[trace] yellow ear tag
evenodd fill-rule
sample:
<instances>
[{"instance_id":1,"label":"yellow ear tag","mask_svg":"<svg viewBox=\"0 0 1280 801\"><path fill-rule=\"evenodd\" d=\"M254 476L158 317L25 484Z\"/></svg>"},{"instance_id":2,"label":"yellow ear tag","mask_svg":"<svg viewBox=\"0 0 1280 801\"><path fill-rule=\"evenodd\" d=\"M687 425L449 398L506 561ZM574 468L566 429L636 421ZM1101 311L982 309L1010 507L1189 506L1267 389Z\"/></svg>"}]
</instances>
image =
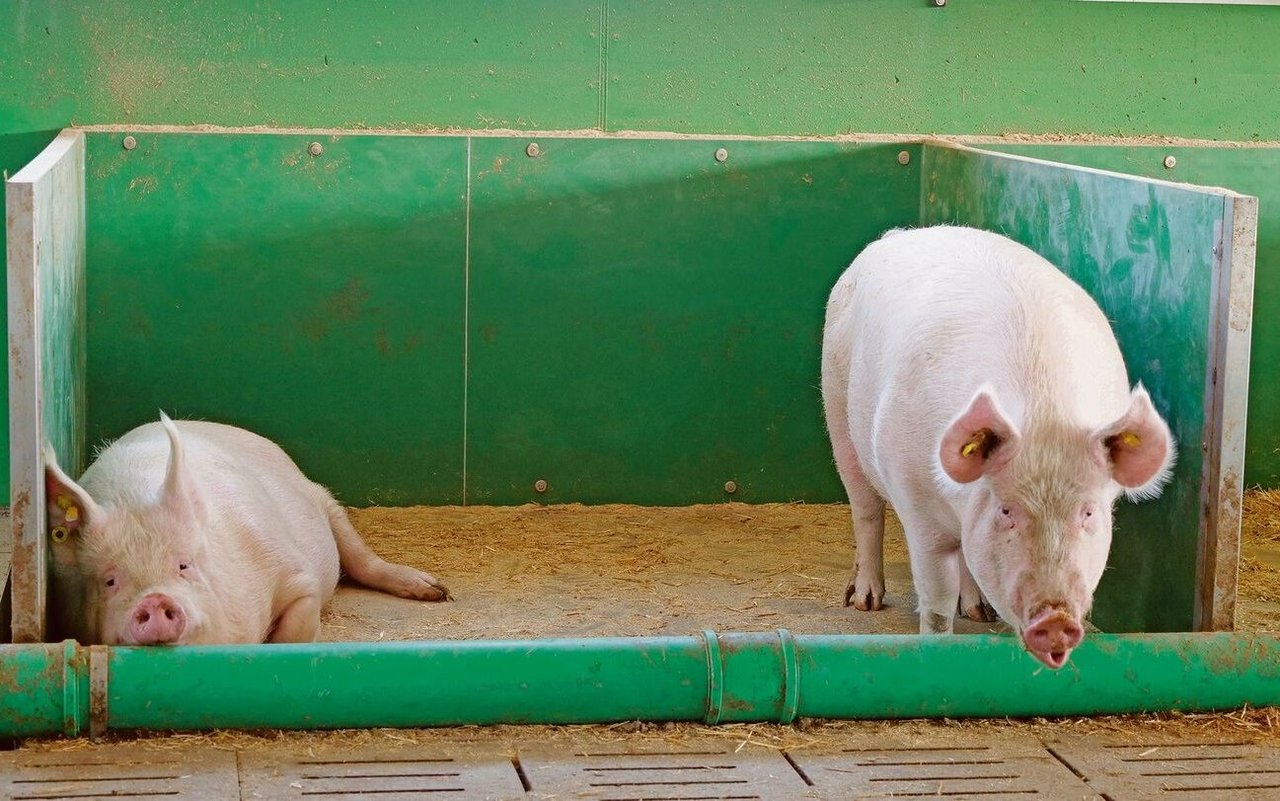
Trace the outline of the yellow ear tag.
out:
<instances>
[{"instance_id":1,"label":"yellow ear tag","mask_svg":"<svg viewBox=\"0 0 1280 801\"><path fill-rule=\"evenodd\" d=\"M65 496L58 496L56 500L56 504L64 513L65 520L68 522L77 522L79 518L79 511L72 498Z\"/></svg>"},{"instance_id":2,"label":"yellow ear tag","mask_svg":"<svg viewBox=\"0 0 1280 801\"><path fill-rule=\"evenodd\" d=\"M1122 443L1126 446L1132 448L1137 447L1141 442L1140 436L1128 431L1123 431L1120 436Z\"/></svg>"},{"instance_id":3,"label":"yellow ear tag","mask_svg":"<svg viewBox=\"0 0 1280 801\"><path fill-rule=\"evenodd\" d=\"M52 529L51 536L54 542L59 543L66 541L69 535L68 529L62 526L57 526Z\"/></svg>"},{"instance_id":4,"label":"yellow ear tag","mask_svg":"<svg viewBox=\"0 0 1280 801\"><path fill-rule=\"evenodd\" d=\"M967 442L961 449L961 453L963 457L969 457L978 452L980 448L984 445L987 438L987 432L983 430L974 435L973 439Z\"/></svg>"}]
</instances>

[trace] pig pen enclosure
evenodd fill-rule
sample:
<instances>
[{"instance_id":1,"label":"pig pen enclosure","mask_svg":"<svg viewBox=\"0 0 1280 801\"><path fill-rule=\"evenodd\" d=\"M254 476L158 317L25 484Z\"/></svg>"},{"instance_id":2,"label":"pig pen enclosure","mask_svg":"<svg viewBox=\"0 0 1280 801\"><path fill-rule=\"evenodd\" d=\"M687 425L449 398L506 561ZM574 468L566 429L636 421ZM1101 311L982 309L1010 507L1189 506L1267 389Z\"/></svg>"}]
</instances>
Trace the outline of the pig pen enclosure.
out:
<instances>
[{"instance_id":1,"label":"pig pen enclosure","mask_svg":"<svg viewBox=\"0 0 1280 801\"><path fill-rule=\"evenodd\" d=\"M30 691L0 699L8 734L125 730L647 720L743 721L857 717L1071 714L1276 703L1280 644L1273 635L1229 635L1235 613L1256 201L1231 191L1168 183L932 140L797 140L589 135L498 136L70 129L8 183L13 563L5 673ZM956 636L919 639L903 551L890 542L889 610L860 614L839 605L853 559L848 517L822 422L817 362L826 291L860 249L889 228L949 222L1011 235L1059 265L1096 298L1112 323L1133 381L1145 384L1178 440L1176 476L1157 501L1120 505L1109 570L1100 585L1091 634L1063 672L1044 671L999 627L967 623ZM458 600L429 606L345 587L325 613L322 644L137 650L51 643L42 448L48 441L69 473L79 475L93 447L155 417L157 412L242 425L280 443L311 478L332 488L376 551L437 573Z\"/></svg>"}]
</instances>

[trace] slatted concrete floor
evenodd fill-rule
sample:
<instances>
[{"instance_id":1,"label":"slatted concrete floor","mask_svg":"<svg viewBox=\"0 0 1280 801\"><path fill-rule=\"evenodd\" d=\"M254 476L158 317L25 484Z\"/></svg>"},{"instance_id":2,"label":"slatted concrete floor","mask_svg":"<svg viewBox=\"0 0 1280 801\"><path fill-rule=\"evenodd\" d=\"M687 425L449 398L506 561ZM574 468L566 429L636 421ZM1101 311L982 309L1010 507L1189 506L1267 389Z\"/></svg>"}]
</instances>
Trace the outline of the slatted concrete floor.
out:
<instances>
[{"instance_id":1,"label":"slatted concrete floor","mask_svg":"<svg viewBox=\"0 0 1280 801\"><path fill-rule=\"evenodd\" d=\"M17 801L42 799L161 798L176 799L470 799L644 801L835 799L1050 799L1220 801L1280 800L1280 748L1238 742L1136 741L1077 736L1043 740L1027 733L974 731L971 735L849 737L848 742L790 749L764 748L719 737L680 738L677 744L625 737L583 749L531 736L528 743L443 743L351 748L290 743L282 747L220 748L201 743L161 748L153 741L126 742L53 751L20 750L0 753L0 796Z\"/></svg>"}]
</instances>

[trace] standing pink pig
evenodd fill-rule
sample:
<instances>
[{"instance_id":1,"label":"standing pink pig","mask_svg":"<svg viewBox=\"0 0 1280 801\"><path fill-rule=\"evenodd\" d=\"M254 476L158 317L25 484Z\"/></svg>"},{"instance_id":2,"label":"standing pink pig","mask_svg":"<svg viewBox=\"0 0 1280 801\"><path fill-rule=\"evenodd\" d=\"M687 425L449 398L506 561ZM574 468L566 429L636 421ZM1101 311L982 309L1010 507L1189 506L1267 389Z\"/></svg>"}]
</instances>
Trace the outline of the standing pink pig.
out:
<instances>
[{"instance_id":1,"label":"standing pink pig","mask_svg":"<svg viewBox=\"0 0 1280 801\"><path fill-rule=\"evenodd\" d=\"M822 392L835 460L850 501L856 545L856 567L844 597L859 610L880 610L884 595L883 544L885 501L891 503L903 523L919 605L921 633L950 633L957 610L975 620L995 620L991 608L1017 631L1029 652L1050 668L1061 668L1084 635L1083 623L1110 552L1113 504L1122 492L1134 500L1157 496L1171 472L1175 448L1170 431L1141 386L1131 389L1116 340L1102 311L1082 289L1038 254L1002 236L962 226L890 231L855 258L833 289L827 306L822 357Z\"/></svg>"},{"instance_id":2,"label":"standing pink pig","mask_svg":"<svg viewBox=\"0 0 1280 801\"><path fill-rule=\"evenodd\" d=\"M135 428L101 452L77 485L57 467L52 453L47 454L46 483L54 565L51 603L60 632L86 643L155 644L306 642L316 639L322 605L334 594L340 569L365 585L407 598L440 601L448 591L429 574L381 559L366 546L328 490L308 480L278 445L248 431L215 423L171 420L162 414L161 421Z\"/></svg>"}]
</instances>

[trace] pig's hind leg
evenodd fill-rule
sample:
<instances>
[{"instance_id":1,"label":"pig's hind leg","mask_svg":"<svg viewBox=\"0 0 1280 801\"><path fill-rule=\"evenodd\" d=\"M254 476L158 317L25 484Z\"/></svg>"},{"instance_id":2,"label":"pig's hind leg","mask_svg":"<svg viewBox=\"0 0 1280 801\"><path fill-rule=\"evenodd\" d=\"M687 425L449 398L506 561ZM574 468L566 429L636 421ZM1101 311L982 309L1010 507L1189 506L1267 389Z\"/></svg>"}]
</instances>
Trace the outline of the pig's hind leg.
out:
<instances>
[{"instance_id":1,"label":"pig's hind leg","mask_svg":"<svg viewBox=\"0 0 1280 801\"><path fill-rule=\"evenodd\" d=\"M315 642L320 626L320 613L323 602L320 592L314 590L301 595L290 602L280 613L268 637L269 641L275 643Z\"/></svg>"},{"instance_id":2,"label":"pig's hind leg","mask_svg":"<svg viewBox=\"0 0 1280 801\"><path fill-rule=\"evenodd\" d=\"M431 575L408 566L385 561L370 549L351 524L344 510L331 497L326 499L326 512L338 547L341 569L354 580L366 586L400 597L419 600L434 601L451 599L447 588Z\"/></svg>"}]
</instances>

